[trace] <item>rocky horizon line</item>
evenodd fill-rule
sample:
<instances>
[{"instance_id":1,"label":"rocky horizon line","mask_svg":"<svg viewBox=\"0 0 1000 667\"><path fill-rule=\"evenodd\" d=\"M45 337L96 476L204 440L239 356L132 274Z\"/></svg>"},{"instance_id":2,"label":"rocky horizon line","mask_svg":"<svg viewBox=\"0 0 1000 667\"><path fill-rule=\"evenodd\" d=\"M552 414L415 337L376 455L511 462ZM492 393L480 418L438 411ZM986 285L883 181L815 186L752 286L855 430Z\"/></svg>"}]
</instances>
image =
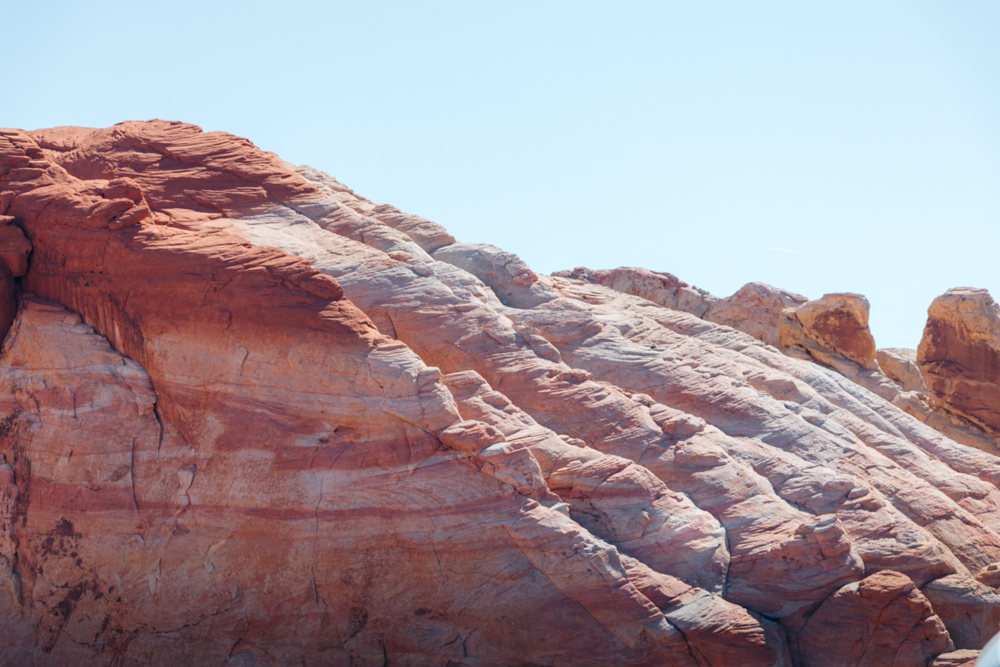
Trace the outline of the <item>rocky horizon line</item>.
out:
<instances>
[{"instance_id":1,"label":"rocky horizon line","mask_svg":"<svg viewBox=\"0 0 1000 667\"><path fill-rule=\"evenodd\" d=\"M669 274L634 268L536 273L515 255L490 245L459 242L434 222L367 200L322 171L289 164L240 137L169 121L127 122L107 128L0 129L0 616L9 628L0 642L0 665L96 664L594 665L969 666L1000 625L1000 309L986 290L956 287L933 301L918 350L876 349L864 296L839 292L814 300L757 282L720 299Z\"/></svg>"}]
</instances>

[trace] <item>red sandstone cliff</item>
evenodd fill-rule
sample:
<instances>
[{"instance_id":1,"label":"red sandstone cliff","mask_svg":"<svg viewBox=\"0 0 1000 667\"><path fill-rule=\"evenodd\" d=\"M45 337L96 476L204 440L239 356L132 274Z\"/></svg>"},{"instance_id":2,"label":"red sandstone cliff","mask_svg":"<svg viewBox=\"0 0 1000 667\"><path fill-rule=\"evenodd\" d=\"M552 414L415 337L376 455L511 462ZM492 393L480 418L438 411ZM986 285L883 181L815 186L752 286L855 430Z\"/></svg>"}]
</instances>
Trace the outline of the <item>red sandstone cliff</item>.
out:
<instances>
[{"instance_id":1,"label":"red sandstone cliff","mask_svg":"<svg viewBox=\"0 0 1000 667\"><path fill-rule=\"evenodd\" d=\"M958 442L933 424L932 415L952 414L989 439L998 377L980 363L981 321L938 314L913 366L875 352L863 297L832 294L816 302L757 283L721 300L664 274L624 270L539 277L514 255L489 246L459 243L433 222L367 201L320 171L293 167L240 138L155 120L103 129L0 130L0 321L5 335L0 368L0 614L8 628L0 642L2 664L61 664L794 665L921 665L956 648L977 649L999 629L1000 458ZM899 379L919 366L928 382L916 388Z\"/></svg>"}]
</instances>

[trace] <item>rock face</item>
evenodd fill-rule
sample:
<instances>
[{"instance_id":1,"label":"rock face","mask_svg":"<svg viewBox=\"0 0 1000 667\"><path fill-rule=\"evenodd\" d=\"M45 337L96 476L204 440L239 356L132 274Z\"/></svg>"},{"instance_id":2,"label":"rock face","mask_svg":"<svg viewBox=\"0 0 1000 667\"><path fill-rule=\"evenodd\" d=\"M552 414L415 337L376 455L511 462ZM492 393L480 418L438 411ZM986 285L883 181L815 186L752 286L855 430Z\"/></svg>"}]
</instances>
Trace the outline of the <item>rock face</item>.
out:
<instances>
[{"instance_id":1,"label":"rock face","mask_svg":"<svg viewBox=\"0 0 1000 667\"><path fill-rule=\"evenodd\" d=\"M629 267L606 271L593 271L581 266L571 271L556 272L552 275L603 285L618 291L644 298L665 307L691 313L703 318L709 308L721 300L706 291L688 284L672 274L656 272L645 269Z\"/></svg>"},{"instance_id":2,"label":"rock face","mask_svg":"<svg viewBox=\"0 0 1000 667\"><path fill-rule=\"evenodd\" d=\"M927 387L917 361L917 354L916 350L893 348L877 349L876 356L879 366L886 376L898 384L904 391L926 393Z\"/></svg>"},{"instance_id":3,"label":"rock face","mask_svg":"<svg viewBox=\"0 0 1000 667\"><path fill-rule=\"evenodd\" d=\"M950 650L950 642L943 623L935 616L927 599L905 576L889 571L884 571L844 587L829 597L809 620L799 637L802 665L841 665L846 666L875 665L916 667L926 665L928 653L937 654Z\"/></svg>"},{"instance_id":4,"label":"rock face","mask_svg":"<svg viewBox=\"0 0 1000 667\"><path fill-rule=\"evenodd\" d=\"M916 350L889 349L877 350L868 327L869 304L863 296L854 294L830 294L808 303L805 297L761 283L749 283L731 296L721 299L691 286L672 275L631 268L600 271L579 268L552 275L606 286L616 291L640 297L671 309L691 313L705 320L733 327L780 349L787 355L828 366L869 391L890 402L953 440L995 454L1000 454L1000 436L994 428L963 412L929 389ZM958 389L957 379L945 380L949 372L964 374L943 358L937 361L939 393L951 391L955 402L962 403L963 396L974 395L979 400L992 401L993 380L985 380L988 387L981 392L976 388ZM974 320L996 321L995 305L984 290L959 288L948 293L964 293L966 316ZM931 310L942 313L946 321L949 317L942 297ZM940 318L932 314L925 336L939 328L930 324ZM949 346L956 351L964 344L955 339ZM936 338L943 340L946 335L939 333ZM970 301L972 292L980 295Z\"/></svg>"},{"instance_id":5,"label":"rock face","mask_svg":"<svg viewBox=\"0 0 1000 667\"><path fill-rule=\"evenodd\" d=\"M814 357L821 363L832 366L836 363L830 356L838 355L866 369L874 369L876 352L874 340L868 328L869 303L862 295L844 293L824 295L822 299L807 302L799 306L782 311L781 336L780 344L783 349L798 347L806 354Z\"/></svg>"},{"instance_id":6,"label":"rock face","mask_svg":"<svg viewBox=\"0 0 1000 667\"><path fill-rule=\"evenodd\" d=\"M706 320L730 326L746 333L768 344L777 346L781 344L780 317L783 310L800 306L808 300L804 297L760 282L746 284L730 297L716 301L708 308L703 316Z\"/></svg>"},{"instance_id":7,"label":"rock face","mask_svg":"<svg viewBox=\"0 0 1000 667\"><path fill-rule=\"evenodd\" d=\"M928 667L974 667L976 661L979 657L980 651L976 650L964 649L939 655Z\"/></svg>"},{"instance_id":8,"label":"rock face","mask_svg":"<svg viewBox=\"0 0 1000 667\"><path fill-rule=\"evenodd\" d=\"M754 282L722 300L668 275L634 269L541 276L514 255L487 244L460 243L431 221L368 201L321 171L290 165L237 137L154 120L102 129L0 130L0 311L5 337L0 361L0 563L0 664L155 664L699 665L926 664L941 653L982 647L1000 613L994 582L1000 555L1000 460L947 437L899 406L918 392L902 369L880 371L862 297L832 294L817 302ZM788 319L800 337L780 351Z\"/></svg>"},{"instance_id":9,"label":"rock face","mask_svg":"<svg viewBox=\"0 0 1000 667\"><path fill-rule=\"evenodd\" d=\"M934 300L928 311L928 319L918 351L917 361L924 374L933 404L971 422L996 438L1000 433L1000 308L985 289L955 288Z\"/></svg>"}]
</instances>

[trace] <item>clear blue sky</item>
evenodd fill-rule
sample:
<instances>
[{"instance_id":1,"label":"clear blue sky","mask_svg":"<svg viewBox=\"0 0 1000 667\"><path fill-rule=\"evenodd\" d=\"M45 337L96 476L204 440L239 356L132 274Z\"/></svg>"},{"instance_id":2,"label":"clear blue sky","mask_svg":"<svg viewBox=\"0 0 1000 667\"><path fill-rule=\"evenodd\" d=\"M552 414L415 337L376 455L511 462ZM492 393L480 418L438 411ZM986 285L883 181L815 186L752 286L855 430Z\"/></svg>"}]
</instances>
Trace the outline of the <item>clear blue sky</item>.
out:
<instances>
[{"instance_id":1,"label":"clear blue sky","mask_svg":"<svg viewBox=\"0 0 1000 667\"><path fill-rule=\"evenodd\" d=\"M290 161L322 168L369 198L433 219L464 241L490 242L517 253L538 271L635 265L669 272L724 297L748 281L761 280L815 298L830 290L864 292L872 302L872 327L879 347L917 346L930 301L952 285L982 286L1000 294L1000 2L764 2L211 2L133 3L0 0L5 65L0 125L30 129L59 125L105 126L127 119L172 118L238 134Z\"/></svg>"}]
</instances>

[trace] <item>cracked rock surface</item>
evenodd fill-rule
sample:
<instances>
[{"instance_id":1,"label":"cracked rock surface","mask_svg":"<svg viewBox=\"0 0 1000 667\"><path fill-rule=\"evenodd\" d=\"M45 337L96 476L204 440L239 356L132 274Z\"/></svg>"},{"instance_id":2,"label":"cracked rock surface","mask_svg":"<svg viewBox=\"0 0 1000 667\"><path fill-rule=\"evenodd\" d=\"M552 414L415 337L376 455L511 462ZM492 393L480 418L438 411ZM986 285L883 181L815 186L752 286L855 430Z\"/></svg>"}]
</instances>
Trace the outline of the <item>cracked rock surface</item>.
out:
<instances>
[{"instance_id":1,"label":"cracked rock surface","mask_svg":"<svg viewBox=\"0 0 1000 667\"><path fill-rule=\"evenodd\" d=\"M292 166L244 139L179 123L152 120L99 129L0 130L0 387L0 619L0 665L342 664L347 665L920 665L974 654L1000 624L1000 459L935 426L945 414L977 437L991 438L990 350L991 316L967 315L968 305L935 307L920 354L877 350L867 328L868 303L860 295L829 295L817 301L755 282L722 300L669 275L634 268L538 275L513 253L486 244L457 242L439 224L366 199L317 169Z\"/></svg>"}]
</instances>

